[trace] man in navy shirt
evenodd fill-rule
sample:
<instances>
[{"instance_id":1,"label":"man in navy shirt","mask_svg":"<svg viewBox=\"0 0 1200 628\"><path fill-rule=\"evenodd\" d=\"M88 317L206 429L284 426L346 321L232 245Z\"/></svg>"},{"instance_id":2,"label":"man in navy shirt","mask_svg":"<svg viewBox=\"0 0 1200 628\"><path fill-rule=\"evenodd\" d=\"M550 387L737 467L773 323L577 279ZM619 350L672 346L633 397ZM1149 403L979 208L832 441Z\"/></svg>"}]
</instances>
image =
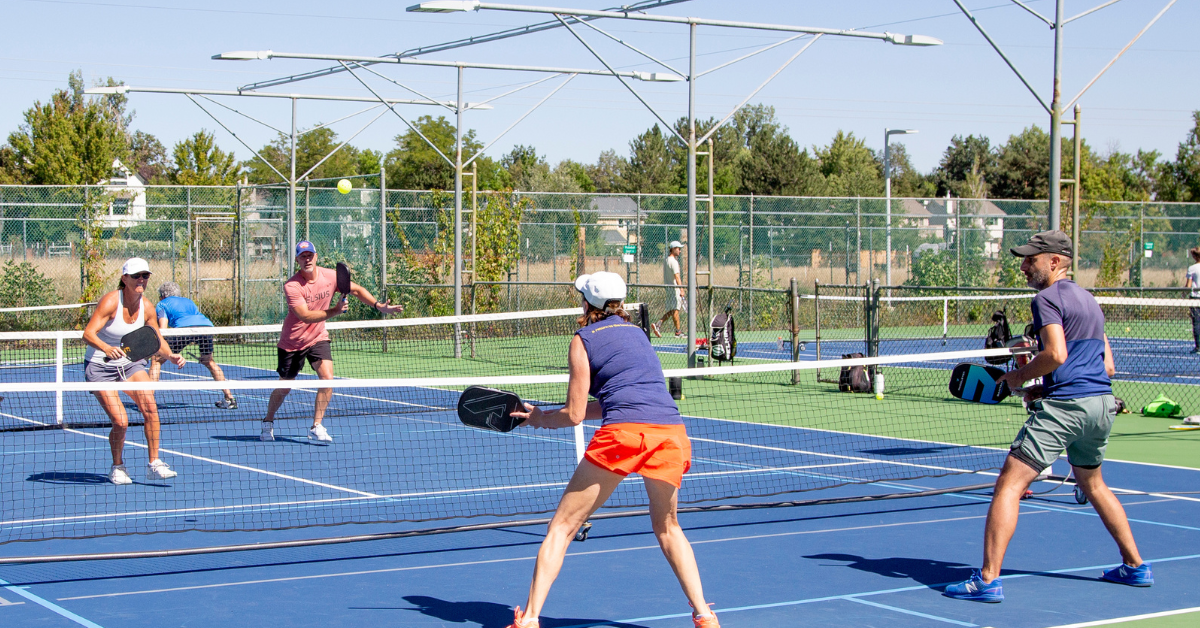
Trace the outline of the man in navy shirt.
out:
<instances>
[{"instance_id":1,"label":"man in navy shirt","mask_svg":"<svg viewBox=\"0 0 1200 628\"><path fill-rule=\"evenodd\" d=\"M160 301L155 308L160 329L200 327L213 327L211 320L204 316L193 301L184 297L178 285L173 282L166 282L159 287ZM198 347L200 353L198 361L210 371L215 381L225 381L221 367L213 359L213 350L214 340L212 335L198 335L170 336L164 337L173 353L180 353L186 346L194 344ZM237 403L230 390L224 390L224 399L215 403L216 407L223 409L237 409ZM158 382L162 363L156 358L151 362L150 377Z\"/></svg>"},{"instance_id":2,"label":"man in navy shirt","mask_svg":"<svg viewBox=\"0 0 1200 628\"><path fill-rule=\"evenodd\" d=\"M1016 527L1022 495L1039 474L1065 450L1076 480L1119 547L1124 564L1104 573L1102 579L1132 586L1149 586L1154 583L1150 565L1142 562L1122 505L1103 481L1100 468L1116 412L1110 379L1115 371L1111 348L1104 332L1104 315L1092 295L1067 278L1073 252L1071 239L1060 230L1035 234L1027 244L1011 249L1012 254L1023 258L1021 267L1030 287L1040 290L1031 303L1033 327L1038 335L1039 354L1025 366L1005 374L1002 380L1015 390L1026 382L1041 377L1042 384L1024 389L1031 415L1015 439L996 483L986 522L983 565L968 581L946 587L944 596L984 602L1003 601L1000 571L1004 555Z\"/></svg>"}]
</instances>

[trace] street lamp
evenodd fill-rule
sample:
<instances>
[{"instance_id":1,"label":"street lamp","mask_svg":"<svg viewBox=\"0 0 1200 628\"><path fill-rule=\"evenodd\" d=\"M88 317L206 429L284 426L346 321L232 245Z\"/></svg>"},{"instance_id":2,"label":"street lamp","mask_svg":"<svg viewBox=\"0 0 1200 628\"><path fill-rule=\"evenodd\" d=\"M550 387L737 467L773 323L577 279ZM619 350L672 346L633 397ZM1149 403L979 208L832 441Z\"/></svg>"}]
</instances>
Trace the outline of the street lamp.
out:
<instances>
[{"instance_id":1,"label":"street lamp","mask_svg":"<svg viewBox=\"0 0 1200 628\"><path fill-rule=\"evenodd\" d=\"M886 282L888 286L892 286L892 278L891 274L892 264L891 221L891 180L890 157L890 136L895 135L914 134L919 132L914 129L885 129L884 171L885 181L886 214Z\"/></svg>"}]
</instances>

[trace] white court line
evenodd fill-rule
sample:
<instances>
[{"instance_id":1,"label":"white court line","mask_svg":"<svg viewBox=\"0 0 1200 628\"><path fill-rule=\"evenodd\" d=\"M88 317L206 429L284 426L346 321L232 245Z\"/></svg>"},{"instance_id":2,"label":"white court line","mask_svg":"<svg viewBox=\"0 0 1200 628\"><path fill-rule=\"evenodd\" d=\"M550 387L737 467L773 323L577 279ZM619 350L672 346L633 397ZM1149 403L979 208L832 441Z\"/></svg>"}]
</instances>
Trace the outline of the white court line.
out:
<instances>
[{"instance_id":1,"label":"white court line","mask_svg":"<svg viewBox=\"0 0 1200 628\"><path fill-rule=\"evenodd\" d=\"M1200 612L1200 607L1193 607L1181 609L1109 619L1057 626L1052 628L1085 628L1108 625L1176 615Z\"/></svg>"},{"instance_id":2,"label":"white court line","mask_svg":"<svg viewBox=\"0 0 1200 628\"><path fill-rule=\"evenodd\" d=\"M58 601L65 601L194 590L329 578L400 572L536 560L535 556L402 567L308 575L168 588L99 594L58 598ZM881 524L755 535L691 541L691 545L721 543L830 533L858 531L983 519L987 515L974 515L961 517ZM658 544L651 545L578 552L569 552L567 556L583 556L651 550L662 551ZM1039 513L1021 513L1022 517Z\"/></svg>"},{"instance_id":3,"label":"white court line","mask_svg":"<svg viewBox=\"0 0 1200 628\"><path fill-rule=\"evenodd\" d=\"M337 490L372 498L381 498L380 495L298 477L246 466L172 450L160 447L160 451L171 454L200 461L243 470L330 489ZM93 434L70 428L62 428L62 431L99 439L107 440L108 436ZM45 426L50 424L5 413L0 413L0 415L33 424ZM127 444L148 450L148 445L127 440Z\"/></svg>"}]
</instances>

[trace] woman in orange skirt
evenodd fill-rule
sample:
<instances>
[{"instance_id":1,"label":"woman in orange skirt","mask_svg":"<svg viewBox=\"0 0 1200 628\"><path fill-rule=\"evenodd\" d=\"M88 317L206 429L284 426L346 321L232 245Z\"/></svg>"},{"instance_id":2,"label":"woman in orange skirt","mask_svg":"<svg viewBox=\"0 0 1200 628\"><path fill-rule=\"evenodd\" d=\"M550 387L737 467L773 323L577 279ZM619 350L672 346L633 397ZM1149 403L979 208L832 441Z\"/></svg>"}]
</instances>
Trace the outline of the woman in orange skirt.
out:
<instances>
[{"instance_id":1,"label":"woman in orange skirt","mask_svg":"<svg viewBox=\"0 0 1200 628\"><path fill-rule=\"evenodd\" d=\"M615 273L602 272L578 277L574 285L584 296L584 313L568 350L569 376L567 405L550 413L526 404L526 411L512 414L526 419L525 426L550 429L574 427L586 419L602 419L602 427L596 432L564 493L540 549L525 610L517 606L511 628L537 628L540 611L576 531L602 506L625 476L633 472L642 476L647 493L653 531L692 608L696 628L720 628L716 618L706 603L693 550L677 521L677 498L683 475L690 467L691 449L680 413L668 391L658 358L641 328L631 322L622 305L627 292L625 282ZM589 394L598 400L589 404Z\"/></svg>"}]
</instances>

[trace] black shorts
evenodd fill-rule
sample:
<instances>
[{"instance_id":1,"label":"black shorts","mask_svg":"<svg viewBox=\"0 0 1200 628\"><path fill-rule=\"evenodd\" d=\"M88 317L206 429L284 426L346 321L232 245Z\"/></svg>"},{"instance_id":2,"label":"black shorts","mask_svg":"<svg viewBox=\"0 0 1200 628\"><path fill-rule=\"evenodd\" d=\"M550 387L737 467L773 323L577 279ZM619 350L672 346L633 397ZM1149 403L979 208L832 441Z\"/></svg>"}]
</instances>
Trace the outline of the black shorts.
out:
<instances>
[{"instance_id":1,"label":"black shorts","mask_svg":"<svg viewBox=\"0 0 1200 628\"><path fill-rule=\"evenodd\" d=\"M187 346L194 344L198 347L200 355L208 356L213 354L214 339L212 335L196 335L194 336L171 336L165 337L172 353L179 353Z\"/></svg>"},{"instance_id":2,"label":"black shorts","mask_svg":"<svg viewBox=\"0 0 1200 628\"><path fill-rule=\"evenodd\" d=\"M332 361L331 347L328 339L316 343L308 348L292 352L277 348L278 358L278 365L277 372L282 379L289 380L294 379L303 368L303 361L306 357L310 365L315 370L322 360Z\"/></svg>"}]
</instances>

